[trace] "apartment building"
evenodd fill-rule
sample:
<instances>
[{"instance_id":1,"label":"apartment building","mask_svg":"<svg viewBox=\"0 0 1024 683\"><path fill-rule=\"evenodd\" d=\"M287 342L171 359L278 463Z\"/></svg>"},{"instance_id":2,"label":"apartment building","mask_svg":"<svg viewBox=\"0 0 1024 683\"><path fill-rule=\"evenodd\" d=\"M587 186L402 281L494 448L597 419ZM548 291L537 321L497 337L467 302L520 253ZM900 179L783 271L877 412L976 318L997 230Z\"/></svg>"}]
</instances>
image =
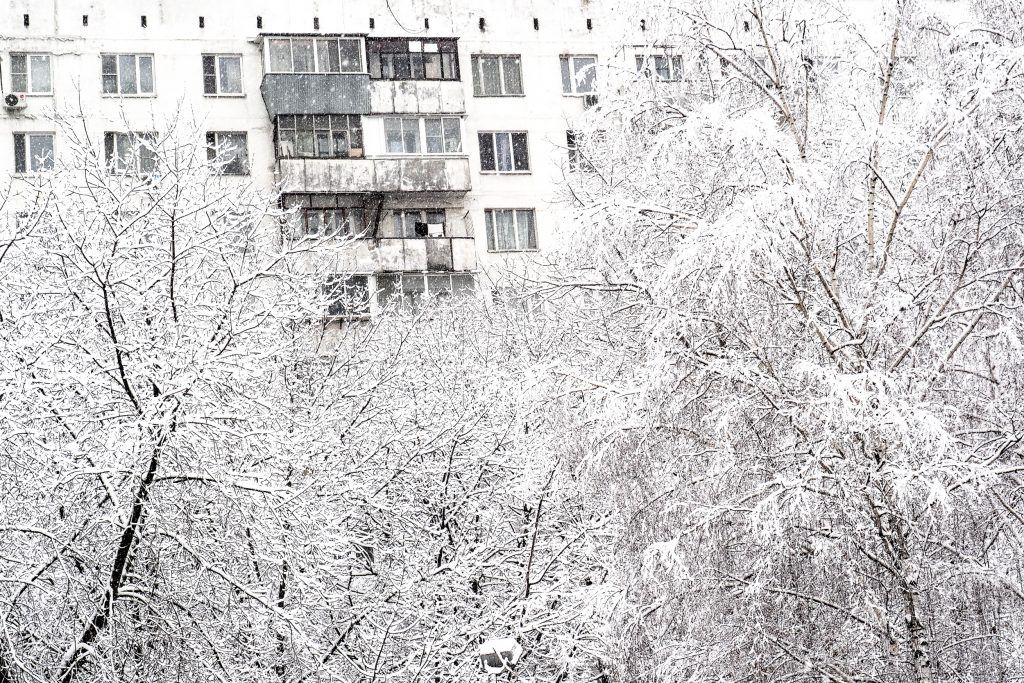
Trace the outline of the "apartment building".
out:
<instances>
[{"instance_id":1,"label":"apartment building","mask_svg":"<svg viewBox=\"0 0 1024 683\"><path fill-rule=\"evenodd\" d=\"M340 317L368 315L380 301L396 296L412 300L423 293L487 289L508 269L515 270L549 246L564 215L557 192L568 164L567 133L594 96L597 66L617 53L596 24L592 1L379 0L207 2L196 0L142 0L120 3L83 0L15 0L0 20L4 45L0 58L5 103L0 120L0 161L14 177L44 169L62 150L49 115L55 110L83 111L113 169L145 172L153 162L138 143L178 115L200 119L210 145L233 158L223 169L279 191L284 207L295 208L296 233L354 237L335 284L375 294L360 302L346 296L330 313Z\"/></svg>"}]
</instances>

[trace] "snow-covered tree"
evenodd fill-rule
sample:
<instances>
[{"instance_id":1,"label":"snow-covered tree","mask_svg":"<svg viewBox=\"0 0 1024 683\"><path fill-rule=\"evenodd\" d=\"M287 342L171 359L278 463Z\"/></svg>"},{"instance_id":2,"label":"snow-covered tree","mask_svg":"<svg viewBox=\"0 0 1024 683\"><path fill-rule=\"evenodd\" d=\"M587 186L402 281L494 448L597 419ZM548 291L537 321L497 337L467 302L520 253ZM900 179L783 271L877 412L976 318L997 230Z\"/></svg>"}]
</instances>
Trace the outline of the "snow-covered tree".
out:
<instances>
[{"instance_id":1,"label":"snow-covered tree","mask_svg":"<svg viewBox=\"0 0 1024 683\"><path fill-rule=\"evenodd\" d=\"M0 632L0 681L206 681L444 680L475 677L476 647L486 637L514 635L524 646L523 670L563 677L586 654L591 628L580 592L592 569L591 537L602 521L587 518L552 446L527 375L531 355L478 302L443 302L369 321L324 323L327 278L343 241L295 238L275 198L253 187L247 179L224 175L196 127L179 120L152 126L164 132L126 137L110 150L76 117L57 118L62 143L52 173L14 180L4 208L16 215L0 246Z\"/></svg>"},{"instance_id":2,"label":"snow-covered tree","mask_svg":"<svg viewBox=\"0 0 1024 683\"><path fill-rule=\"evenodd\" d=\"M880 2L876 3L754 2L650 2L617 8L623 25L646 24L647 54L675 54L684 76L679 82L661 80L651 61L603 68L601 102L577 132L576 168L567 175L582 232L568 241L561 278L542 282L552 301L574 300L559 313L591 346L564 359L566 383L584 396L589 438L573 434L577 459L594 474L595 505L612 504L622 530L615 547L622 602L615 607L613 656L619 680L1010 681L1024 672L1024 590L1020 562L1024 529L1021 434L1024 261L1022 12L1016 2Z\"/></svg>"}]
</instances>

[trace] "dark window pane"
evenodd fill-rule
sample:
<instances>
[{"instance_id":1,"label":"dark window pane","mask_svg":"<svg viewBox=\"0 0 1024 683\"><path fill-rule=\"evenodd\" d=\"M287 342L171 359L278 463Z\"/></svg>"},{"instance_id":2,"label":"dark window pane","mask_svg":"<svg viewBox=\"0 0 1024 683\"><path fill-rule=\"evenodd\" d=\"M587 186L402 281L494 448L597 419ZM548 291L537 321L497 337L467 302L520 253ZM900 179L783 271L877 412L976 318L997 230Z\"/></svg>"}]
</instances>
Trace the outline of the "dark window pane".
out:
<instances>
[{"instance_id":1,"label":"dark window pane","mask_svg":"<svg viewBox=\"0 0 1024 683\"><path fill-rule=\"evenodd\" d=\"M360 42L357 40L349 40L343 39L339 41L340 71L345 73L358 72L361 70L361 57Z\"/></svg>"},{"instance_id":2,"label":"dark window pane","mask_svg":"<svg viewBox=\"0 0 1024 683\"><path fill-rule=\"evenodd\" d=\"M482 171L495 171L495 159L492 133L478 133L478 140L480 152L481 168Z\"/></svg>"},{"instance_id":3,"label":"dark window pane","mask_svg":"<svg viewBox=\"0 0 1024 683\"><path fill-rule=\"evenodd\" d=\"M25 173L27 169L26 158L25 134L14 134L14 150L15 172L18 173Z\"/></svg>"},{"instance_id":4,"label":"dark window pane","mask_svg":"<svg viewBox=\"0 0 1024 683\"><path fill-rule=\"evenodd\" d=\"M399 80L407 80L411 78L410 63L409 59L410 55L406 54L398 54L393 55L394 65L394 73L393 78Z\"/></svg>"},{"instance_id":5,"label":"dark window pane","mask_svg":"<svg viewBox=\"0 0 1024 683\"><path fill-rule=\"evenodd\" d=\"M520 171L529 171L529 160L528 141L526 133L512 133L512 146L515 165L515 170Z\"/></svg>"},{"instance_id":6,"label":"dark window pane","mask_svg":"<svg viewBox=\"0 0 1024 683\"><path fill-rule=\"evenodd\" d=\"M206 94L217 94L216 69L216 58L210 54L202 56L204 92Z\"/></svg>"}]
</instances>

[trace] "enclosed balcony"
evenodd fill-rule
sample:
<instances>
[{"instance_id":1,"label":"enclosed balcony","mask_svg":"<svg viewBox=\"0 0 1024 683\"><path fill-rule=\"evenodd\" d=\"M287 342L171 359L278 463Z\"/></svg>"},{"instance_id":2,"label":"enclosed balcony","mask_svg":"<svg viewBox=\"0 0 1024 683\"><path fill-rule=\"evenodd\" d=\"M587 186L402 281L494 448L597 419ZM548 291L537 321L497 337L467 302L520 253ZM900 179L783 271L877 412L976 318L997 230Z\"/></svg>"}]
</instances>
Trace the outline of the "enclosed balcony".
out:
<instances>
[{"instance_id":1,"label":"enclosed balcony","mask_svg":"<svg viewBox=\"0 0 1024 683\"><path fill-rule=\"evenodd\" d=\"M280 35L263 37L264 75L260 90L271 119L280 115L329 114L365 114L370 112L369 75L364 69L362 39L354 36L341 36Z\"/></svg>"},{"instance_id":2,"label":"enclosed balcony","mask_svg":"<svg viewBox=\"0 0 1024 683\"><path fill-rule=\"evenodd\" d=\"M472 190L469 159L464 156L428 156L424 155L367 159L338 159L294 158L279 159L277 167L281 193L332 193L401 192L464 193Z\"/></svg>"},{"instance_id":3,"label":"enclosed balcony","mask_svg":"<svg viewBox=\"0 0 1024 683\"><path fill-rule=\"evenodd\" d=\"M354 271L371 272L402 271L472 271L477 269L476 249L473 237L429 237L425 238L359 238L347 250L346 260L351 260L346 265L351 266Z\"/></svg>"}]
</instances>

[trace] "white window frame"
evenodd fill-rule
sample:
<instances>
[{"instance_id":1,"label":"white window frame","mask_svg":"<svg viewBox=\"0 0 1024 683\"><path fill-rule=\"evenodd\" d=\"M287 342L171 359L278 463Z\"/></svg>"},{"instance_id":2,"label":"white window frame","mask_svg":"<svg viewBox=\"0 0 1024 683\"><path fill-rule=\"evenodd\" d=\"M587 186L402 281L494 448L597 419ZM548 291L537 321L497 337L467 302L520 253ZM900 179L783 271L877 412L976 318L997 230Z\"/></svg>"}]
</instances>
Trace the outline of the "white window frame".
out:
<instances>
[{"instance_id":1,"label":"white window frame","mask_svg":"<svg viewBox=\"0 0 1024 683\"><path fill-rule=\"evenodd\" d=\"M242 55L238 53L201 53L201 64L203 83L203 95L206 97L245 97L244 72ZM231 59L237 59L239 63L239 84L240 90L237 92L222 92L220 73L220 64L221 60L226 58ZM214 74L215 92L211 93L206 92L206 84L205 80L206 76L203 60L208 57L214 58Z\"/></svg>"},{"instance_id":2,"label":"white window frame","mask_svg":"<svg viewBox=\"0 0 1024 683\"><path fill-rule=\"evenodd\" d=\"M497 174L508 175L532 173L530 145L528 130L510 130L494 131L482 130L477 132L478 144L482 135L490 136L490 145L492 156L495 162L495 168L487 170L483 169L482 157L481 153L481 174ZM498 170L497 137L498 135L507 135L509 139L509 146L511 166L511 170ZM516 169L516 151L511 137L515 134L521 134L526 136L526 155L527 169Z\"/></svg>"},{"instance_id":3,"label":"white window frame","mask_svg":"<svg viewBox=\"0 0 1024 683\"><path fill-rule=\"evenodd\" d=\"M53 170L55 159L55 133L50 131L14 131L15 161L14 167L16 175L28 175L37 173L41 173ZM47 137L51 138L51 148L52 152L49 161L49 167L45 168L35 168L35 160L30 156L31 144L31 137ZM25 162L25 168L22 170L18 170L16 161L18 157L18 152L17 147L19 143L23 146L21 151Z\"/></svg>"},{"instance_id":4,"label":"white window frame","mask_svg":"<svg viewBox=\"0 0 1024 683\"><path fill-rule=\"evenodd\" d=\"M375 290L373 297L378 307L383 308L396 302L394 298L390 300L380 300L384 290L380 285L381 278L398 278L399 286L397 291L400 295L397 301L398 308L408 306L413 309L419 306L424 294L433 297L440 295L452 296L456 292L452 277L469 278L472 285L468 290L464 288L459 293L475 292L478 283L473 273L466 271L418 271L416 272L377 272L375 279ZM424 287L417 290L413 289L405 290L403 286L406 280L419 279ZM438 290L430 286L431 281L439 281L446 277L448 281L448 287Z\"/></svg>"},{"instance_id":5,"label":"white window frame","mask_svg":"<svg viewBox=\"0 0 1024 683\"><path fill-rule=\"evenodd\" d=\"M560 57L560 72L562 62L567 62L569 69L568 75L571 89L567 92L565 89L564 73L562 74L563 78L563 95L568 96L584 96L596 94L597 88L597 75L596 70L598 63L598 59L596 54L562 54ZM576 60L583 59L593 60L592 64L585 68L589 68L594 69L593 79L594 83L594 87L590 90L586 91L582 91L578 89L580 85L578 77L580 71L576 66Z\"/></svg>"},{"instance_id":6,"label":"white window frame","mask_svg":"<svg viewBox=\"0 0 1024 683\"><path fill-rule=\"evenodd\" d=\"M366 53L364 39L358 36L313 34L311 35L272 35L264 37L264 73L289 74L340 74L367 73L365 57ZM359 60L358 70L325 71L320 68L320 54L316 44L316 40L353 41L358 44L357 52ZM294 49L293 44L295 40L310 40L313 44L313 70L298 72L294 70ZM271 62L270 43L278 40L289 40L289 52L291 69L286 71L273 70ZM340 68L340 45L339 47L339 70Z\"/></svg>"},{"instance_id":7,"label":"white window frame","mask_svg":"<svg viewBox=\"0 0 1024 683\"><path fill-rule=\"evenodd\" d=\"M383 138L382 148L385 154L391 156L449 156L465 154L464 149L461 116L431 115L429 116L382 116L381 134ZM403 142L403 152L388 151L387 138L387 125L388 120L402 120ZM441 141L443 150L439 152L427 152L426 121L429 119L436 119L441 121ZM404 132L408 121L415 121L417 134L417 151L412 152L404 151ZM448 151L445 147L446 136L445 131L453 120L458 129L459 149L455 151Z\"/></svg>"},{"instance_id":8,"label":"white window frame","mask_svg":"<svg viewBox=\"0 0 1024 683\"><path fill-rule=\"evenodd\" d=\"M152 150L153 168L145 171L141 167L143 159L139 149L142 143L147 143L155 147L158 140L157 133L149 131L106 131L103 138L104 152L103 157L106 171L115 175L148 175L156 172L159 165L159 161L155 149ZM121 159L118 150L118 139L127 137L133 153L129 163L120 168L118 163ZM107 135L112 136L112 155L107 157Z\"/></svg>"},{"instance_id":9,"label":"white window frame","mask_svg":"<svg viewBox=\"0 0 1024 683\"><path fill-rule=\"evenodd\" d=\"M52 54L40 52L10 52L10 59L11 71L10 78L11 92L22 92L30 96L49 96L53 94L53 70L52 66L53 58ZM33 87L31 59L36 58L45 57L48 71L50 86L49 90L35 90ZM16 88L14 82L15 76L20 74L16 74L13 70L13 62L15 56L22 56L25 60L25 70L24 75L26 88Z\"/></svg>"},{"instance_id":10,"label":"white window frame","mask_svg":"<svg viewBox=\"0 0 1024 683\"><path fill-rule=\"evenodd\" d=\"M488 208L484 210L485 216L485 226L487 249L488 253L510 253L539 251L539 246L536 209L529 207L501 207L497 208ZM512 211L513 225L516 243L515 248L498 248L493 214L498 211ZM526 245L521 244L523 237L520 229L519 212L528 212L532 213L534 243L531 247L528 242L530 232L526 229Z\"/></svg>"},{"instance_id":11,"label":"white window frame","mask_svg":"<svg viewBox=\"0 0 1024 683\"><path fill-rule=\"evenodd\" d=\"M471 67L473 79L473 91L474 97L525 97L525 83L523 78L522 61L521 54L507 53L497 54L485 53L471 55ZM482 58L496 58L498 65L499 85L502 92L496 93L483 93L483 74L480 64ZM515 59L519 68L519 78L520 92L516 93L506 92L505 67L505 59ZM478 85L481 92L477 93Z\"/></svg>"},{"instance_id":12,"label":"white window frame","mask_svg":"<svg viewBox=\"0 0 1024 683\"><path fill-rule=\"evenodd\" d=\"M222 169L218 172L224 175L239 176L249 175L251 166L250 161L247 131L208 131L206 134L208 154L208 158L211 162L216 161L218 154L222 144L221 136L241 136L244 141L244 153L242 163L242 170L238 172L226 171ZM213 147L210 146L210 138L213 137ZM209 158L212 154L213 158Z\"/></svg>"},{"instance_id":13,"label":"white window frame","mask_svg":"<svg viewBox=\"0 0 1024 683\"><path fill-rule=\"evenodd\" d=\"M659 82L677 82L683 80L683 72L682 57L665 52L652 52L650 53L639 53L634 56L637 62L637 71L648 78L652 78ZM656 66L656 59L662 59L667 60L669 74L668 78L662 78L658 73Z\"/></svg>"},{"instance_id":14,"label":"white window frame","mask_svg":"<svg viewBox=\"0 0 1024 683\"><path fill-rule=\"evenodd\" d=\"M155 97L156 93L155 57L153 53L118 53L104 52L100 54L101 62L101 94L105 97ZM121 78L122 74L120 66L121 57L134 57L137 92L133 93L127 93L121 92ZM114 57L116 68L117 92L105 92L103 82L104 76L108 75L103 69L103 61L104 57ZM142 57L148 57L150 62L151 90L147 92L142 91L142 83L140 61Z\"/></svg>"}]
</instances>

